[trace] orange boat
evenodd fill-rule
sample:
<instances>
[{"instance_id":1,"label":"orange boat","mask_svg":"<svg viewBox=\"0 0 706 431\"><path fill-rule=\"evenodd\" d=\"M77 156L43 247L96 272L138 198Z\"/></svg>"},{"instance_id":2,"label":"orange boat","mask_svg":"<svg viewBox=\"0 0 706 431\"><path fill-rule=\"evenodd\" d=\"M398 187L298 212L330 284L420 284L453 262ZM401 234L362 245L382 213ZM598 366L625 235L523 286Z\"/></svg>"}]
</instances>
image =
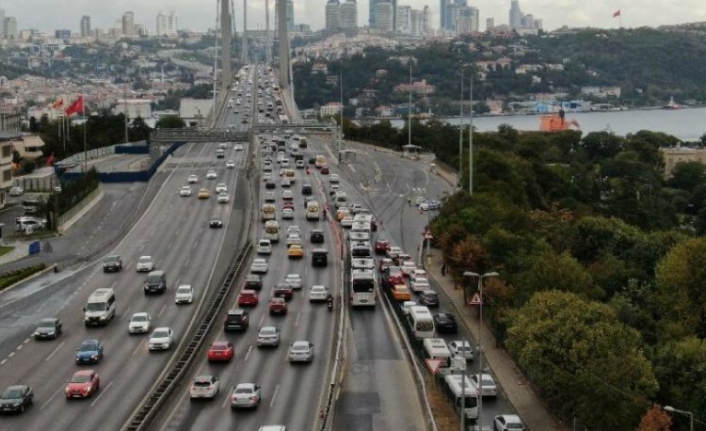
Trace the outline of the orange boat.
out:
<instances>
[{"instance_id":1,"label":"orange boat","mask_svg":"<svg viewBox=\"0 0 706 431\"><path fill-rule=\"evenodd\" d=\"M569 120L565 119L562 112L554 114L544 115L541 118L540 130L544 132L555 132L567 130L574 130L579 128L579 125L577 121L573 119Z\"/></svg>"}]
</instances>

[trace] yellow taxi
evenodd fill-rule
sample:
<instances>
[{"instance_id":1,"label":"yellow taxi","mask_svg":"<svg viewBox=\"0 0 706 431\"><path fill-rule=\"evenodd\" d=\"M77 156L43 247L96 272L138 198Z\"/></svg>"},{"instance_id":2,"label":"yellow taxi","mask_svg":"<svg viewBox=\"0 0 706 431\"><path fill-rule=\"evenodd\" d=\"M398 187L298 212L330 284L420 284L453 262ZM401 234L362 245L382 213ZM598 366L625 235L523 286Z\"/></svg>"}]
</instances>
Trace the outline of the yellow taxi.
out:
<instances>
[{"instance_id":1,"label":"yellow taxi","mask_svg":"<svg viewBox=\"0 0 706 431\"><path fill-rule=\"evenodd\" d=\"M209 199L210 197L210 193L207 189L203 188L198 191L198 199Z\"/></svg>"},{"instance_id":2,"label":"yellow taxi","mask_svg":"<svg viewBox=\"0 0 706 431\"><path fill-rule=\"evenodd\" d=\"M401 284L399 285L395 285L392 292L395 299L400 302L405 301L411 301L411 293L409 289L406 285Z\"/></svg>"},{"instance_id":3,"label":"yellow taxi","mask_svg":"<svg viewBox=\"0 0 706 431\"><path fill-rule=\"evenodd\" d=\"M290 245L288 249L287 254L289 258L303 258L304 256L304 251L301 245L293 244L294 245Z\"/></svg>"}]
</instances>

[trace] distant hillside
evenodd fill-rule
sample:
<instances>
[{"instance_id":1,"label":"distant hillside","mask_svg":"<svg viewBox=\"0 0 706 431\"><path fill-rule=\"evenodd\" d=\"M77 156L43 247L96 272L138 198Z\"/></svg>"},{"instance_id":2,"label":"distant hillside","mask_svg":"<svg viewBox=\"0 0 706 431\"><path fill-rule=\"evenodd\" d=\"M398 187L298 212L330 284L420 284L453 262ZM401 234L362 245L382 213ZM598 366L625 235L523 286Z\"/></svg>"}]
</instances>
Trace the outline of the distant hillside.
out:
<instances>
[{"instance_id":1,"label":"distant hillside","mask_svg":"<svg viewBox=\"0 0 706 431\"><path fill-rule=\"evenodd\" d=\"M0 76L4 76L9 79L14 79L20 76L25 74L36 75L41 75L31 70L26 68L16 66L11 64L7 64L6 62L0 61Z\"/></svg>"}]
</instances>

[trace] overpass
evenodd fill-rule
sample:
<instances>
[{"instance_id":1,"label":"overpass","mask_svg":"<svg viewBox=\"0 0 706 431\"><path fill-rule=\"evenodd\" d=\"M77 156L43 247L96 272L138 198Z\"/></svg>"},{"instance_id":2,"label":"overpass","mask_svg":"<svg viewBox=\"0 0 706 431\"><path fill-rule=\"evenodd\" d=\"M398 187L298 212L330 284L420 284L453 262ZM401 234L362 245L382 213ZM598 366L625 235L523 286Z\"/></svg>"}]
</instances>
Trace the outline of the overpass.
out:
<instances>
[{"instance_id":1,"label":"overpass","mask_svg":"<svg viewBox=\"0 0 706 431\"><path fill-rule=\"evenodd\" d=\"M223 128L205 129L200 129L185 128L183 129L158 129L153 131L150 136L150 143L157 143L168 144L176 142L233 142L240 141L244 142L249 141L250 136L249 132L237 131Z\"/></svg>"},{"instance_id":2,"label":"overpass","mask_svg":"<svg viewBox=\"0 0 706 431\"><path fill-rule=\"evenodd\" d=\"M300 133L332 132L336 129L335 125L324 124L320 123L290 123L286 124L259 124L253 125L252 130L257 133L270 133L274 131L294 130Z\"/></svg>"}]
</instances>

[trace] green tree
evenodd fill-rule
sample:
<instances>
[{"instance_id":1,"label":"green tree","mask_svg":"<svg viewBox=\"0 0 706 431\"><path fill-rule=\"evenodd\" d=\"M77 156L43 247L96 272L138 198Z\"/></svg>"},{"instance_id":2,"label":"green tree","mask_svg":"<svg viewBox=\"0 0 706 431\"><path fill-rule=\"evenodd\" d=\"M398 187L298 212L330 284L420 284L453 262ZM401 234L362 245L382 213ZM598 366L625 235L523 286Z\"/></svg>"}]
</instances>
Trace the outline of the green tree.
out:
<instances>
[{"instance_id":1,"label":"green tree","mask_svg":"<svg viewBox=\"0 0 706 431\"><path fill-rule=\"evenodd\" d=\"M703 186L706 181L706 165L699 162L681 162L676 164L672 172L672 176L667 183L672 187L693 193L697 188L699 186Z\"/></svg>"},{"instance_id":2,"label":"green tree","mask_svg":"<svg viewBox=\"0 0 706 431\"><path fill-rule=\"evenodd\" d=\"M156 123L156 129L185 128L186 124L184 120L177 116L173 115L168 115L170 116L165 116L160 118Z\"/></svg>"},{"instance_id":3,"label":"green tree","mask_svg":"<svg viewBox=\"0 0 706 431\"><path fill-rule=\"evenodd\" d=\"M567 417L575 416L596 430L629 429L635 427L638 423L646 402L654 395L658 386L650 363L644 356L638 332L620 323L611 309L605 305L583 299L572 293L549 291L537 294L512 317L508 333L507 346L518 362L519 366L531 375L534 382L548 401L557 408L560 415Z\"/></svg>"},{"instance_id":4,"label":"green tree","mask_svg":"<svg viewBox=\"0 0 706 431\"><path fill-rule=\"evenodd\" d=\"M681 409L693 412L695 417L704 417L706 413L706 341L695 337L688 337L678 341L674 341L666 344L659 349L655 362L655 371L661 383L660 398Z\"/></svg>"}]
</instances>

